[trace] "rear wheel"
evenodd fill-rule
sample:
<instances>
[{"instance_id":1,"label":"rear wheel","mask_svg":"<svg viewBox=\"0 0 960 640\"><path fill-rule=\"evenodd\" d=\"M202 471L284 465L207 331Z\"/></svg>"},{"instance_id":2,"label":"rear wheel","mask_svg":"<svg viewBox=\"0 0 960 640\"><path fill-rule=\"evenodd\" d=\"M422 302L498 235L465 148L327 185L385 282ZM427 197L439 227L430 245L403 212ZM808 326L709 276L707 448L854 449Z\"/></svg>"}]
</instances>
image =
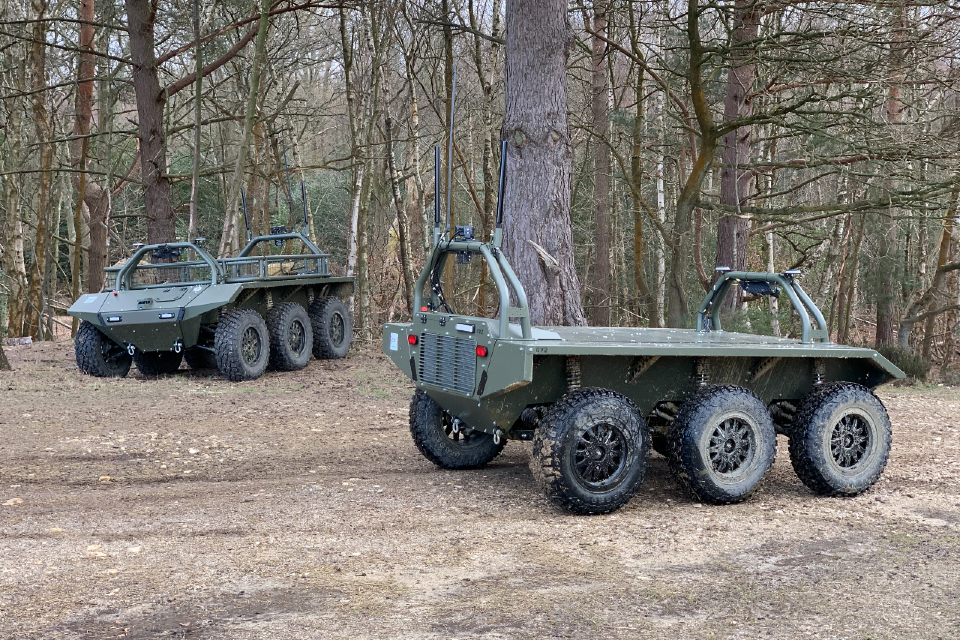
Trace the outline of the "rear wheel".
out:
<instances>
[{"instance_id":1,"label":"rear wheel","mask_svg":"<svg viewBox=\"0 0 960 640\"><path fill-rule=\"evenodd\" d=\"M313 334L309 316L302 306L294 302L286 302L275 306L267 313L266 322L269 331L271 344L270 357L270 365L280 371L292 371L302 369L308 364L313 346Z\"/></svg>"},{"instance_id":2,"label":"rear wheel","mask_svg":"<svg viewBox=\"0 0 960 640\"><path fill-rule=\"evenodd\" d=\"M171 374L178 370L183 359L183 354L171 351L151 352L143 352L137 351L133 356L134 363L141 374L145 376L153 377Z\"/></svg>"},{"instance_id":3,"label":"rear wheel","mask_svg":"<svg viewBox=\"0 0 960 640\"><path fill-rule=\"evenodd\" d=\"M339 298L331 297L324 297L316 300L310 305L309 312L313 335L313 355L319 359L336 359L345 357L349 350L352 339L352 325L349 312L344 304Z\"/></svg>"},{"instance_id":4,"label":"rear wheel","mask_svg":"<svg viewBox=\"0 0 960 640\"><path fill-rule=\"evenodd\" d=\"M854 496L864 492L878 480L884 469L888 459L892 441L890 421L883 404L870 390L858 384L841 382L821 385L808 395L800 404L791 429L790 450L791 461L797 474L806 486L819 495Z\"/></svg>"},{"instance_id":5,"label":"rear wheel","mask_svg":"<svg viewBox=\"0 0 960 640\"><path fill-rule=\"evenodd\" d=\"M743 388L725 385L704 387L684 402L671 428L669 459L671 468L678 480L700 501L715 504L728 504L742 501L750 495L773 463L776 450L776 434L767 408L755 394Z\"/></svg>"},{"instance_id":6,"label":"rear wheel","mask_svg":"<svg viewBox=\"0 0 960 640\"><path fill-rule=\"evenodd\" d=\"M537 429L534 437L531 464L532 473L548 497L561 508L577 514L600 514L614 511L628 502L644 478L648 463L650 440L646 421L637 408L627 397L605 389L587 388L571 391L549 409Z\"/></svg>"},{"instance_id":7,"label":"rear wheel","mask_svg":"<svg viewBox=\"0 0 960 640\"><path fill-rule=\"evenodd\" d=\"M125 349L108 338L95 326L85 319L81 323L75 339L75 355L77 364L80 371L85 374L97 377L125 377L128 373L132 363L132 359Z\"/></svg>"},{"instance_id":8,"label":"rear wheel","mask_svg":"<svg viewBox=\"0 0 960 640\"><path fill-rule=\"evenodd\" d=\"M428 460L445 469L466 469L479 467L494 459L504 448L506 442L495 443L492 435L471 428L456 419L448 412L444 410L422 390L417 390L412 399L410 409L410 428L415 444L419 450Z\"/></svg>"},{"instance_id":9,"label":"rear wheel","mask_svg":"<svg viewBox=\"0 0 960 640\"><path fill-rule=\"evenodd\" d=\"M268 363L270 348L269 334L263 318L254 309L233 309L223 314L217 327L215 337L215 350L217 365L224 377L234 382L256 379L262 375Z\"/></svg>"}]
</instances>

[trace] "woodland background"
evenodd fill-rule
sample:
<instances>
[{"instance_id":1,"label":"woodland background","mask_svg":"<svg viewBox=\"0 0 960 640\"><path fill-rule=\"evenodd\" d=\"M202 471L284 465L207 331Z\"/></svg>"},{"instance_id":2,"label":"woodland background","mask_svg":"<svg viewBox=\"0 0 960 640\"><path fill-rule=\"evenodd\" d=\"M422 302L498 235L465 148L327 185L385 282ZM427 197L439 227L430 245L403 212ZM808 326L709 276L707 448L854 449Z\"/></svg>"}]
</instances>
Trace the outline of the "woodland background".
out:
<instances>
[{"instance_id":1,"label":"woodland background","mask_svg":"<svg viewBox=\"0 0 960 640\"><path fill-rule=\"evenodd\" d=\"M562 315L541 314L540 321L643 326L689 326L717 265L759 271L801 268L805 288L825 312L835 341L878 346L913 375L923 377L932 362L948 380L959 349L960 257L957 203L960 192L960 2L649 1L457 0L336 3L305 0L124 0L0 0L0 327L7 336L52 337L68 305L83 292L101 290L103 268L130 255L134 243L205 237L214 251L227 256L244 241L241 188L254 234L303 222L300 183L304 182L311 236L330 254L336 271L358 276L354 312L359 340L375 338L381 323L408 317L412 284L432 241L433 145L446 147L454 68L456 72L452 192L454 225L472 224L486 238L493 226L501 138L518 154L527 144L515 121L530 117L511 97L510 84L560 53L560 74L524 90L558 119L548 139L559 151L550 225L524 212L521 195L544 187L508 170L506 246L529 231L573 239L566 250L540 241L541 261L569 262L576 298ZM775 299L735 299L727 327L791 336L799 328ZM475 267L451 280L458 305L493 311L488 288Z\"/></svg>"}]
</instances>

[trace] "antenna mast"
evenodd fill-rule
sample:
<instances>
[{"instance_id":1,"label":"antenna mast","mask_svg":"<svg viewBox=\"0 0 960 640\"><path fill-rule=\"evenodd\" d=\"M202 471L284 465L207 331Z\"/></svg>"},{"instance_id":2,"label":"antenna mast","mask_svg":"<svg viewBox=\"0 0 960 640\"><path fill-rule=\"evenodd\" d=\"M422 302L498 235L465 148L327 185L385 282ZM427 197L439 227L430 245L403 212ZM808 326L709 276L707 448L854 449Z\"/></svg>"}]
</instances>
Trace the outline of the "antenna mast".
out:
<instances>
[{"instance_id":1,"label":"antenna mast","mask_svg":"<svg viewBox=\"0 0 960 640\"><path fill-rule=\"evenodd\" d=\"M456 78L456 68L455 65L453 69L449 118L448 149L447 185L446 202L446 226L445 235L449 238L450 230L452 187L453 159L453 135L455 98Z\"/></svg>"},{"instance_id":2,"label":"antenna mast","mask_svg":"<svg viewBox=\"0 0 960 640\"><path fill-rule=\"evenodd\" d=\"M493 239L494 246L501 247L502 237L503 209L503 204L506 180L506 173L507 157L506 153L507 149L507 140L502 140L501 145L500 170L499 175L498 195L496 215L496 222Z\"/></svg>"},{"instance_id":3,"label":"antenna mast","mask_svg":"<svg viewBox=\"0 0 960 640\"><path fill-rule=\"evenodd\" d=\"M441 150L439 146L435 146L435 164L434 168L435 190L434 215L434 246L438 246L440 239L440 209L441 209L439 188L441 184Z\"/></svg>"}]
</instances>

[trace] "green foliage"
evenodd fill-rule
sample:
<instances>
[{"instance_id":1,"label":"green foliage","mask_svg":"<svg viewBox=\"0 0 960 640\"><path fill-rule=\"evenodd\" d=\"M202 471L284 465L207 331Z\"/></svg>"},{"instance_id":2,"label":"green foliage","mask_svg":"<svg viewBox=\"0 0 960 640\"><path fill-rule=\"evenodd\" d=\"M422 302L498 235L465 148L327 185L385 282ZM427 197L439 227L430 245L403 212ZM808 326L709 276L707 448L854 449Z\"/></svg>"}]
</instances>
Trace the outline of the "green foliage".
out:
<instances>
[{"instance_id":1,"label":"green foliage","mask_svg":"<svg viewBox=\"0 0 960 640\"><path fill-rule=\"evenodd\" d=\"M917 380L926 380L931 367L931 363L918 354L907 348L896 346L881 347L879 351L882 355L905 372L908 377Z\"/></svg>"}]
</instances>

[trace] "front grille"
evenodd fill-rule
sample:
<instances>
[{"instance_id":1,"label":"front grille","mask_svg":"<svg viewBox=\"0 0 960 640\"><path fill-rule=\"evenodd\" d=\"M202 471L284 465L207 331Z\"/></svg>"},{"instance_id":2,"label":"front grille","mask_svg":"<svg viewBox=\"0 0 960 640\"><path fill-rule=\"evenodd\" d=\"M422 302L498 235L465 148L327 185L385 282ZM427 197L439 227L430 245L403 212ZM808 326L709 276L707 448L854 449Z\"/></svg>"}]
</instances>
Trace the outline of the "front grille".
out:
<instances>
[{"instance_id":1,"label":"front grille","mask_svg":"<svg viewBox=\"0 0 960 640\"><path fill-rule=\"evenodd\" d=\"M476 344L474 340L426 333L420 335L420 362L419 371L420 379L425 383L458 391L467 395L472 395L475 386Z\"/></svg>"}]
</instances>

